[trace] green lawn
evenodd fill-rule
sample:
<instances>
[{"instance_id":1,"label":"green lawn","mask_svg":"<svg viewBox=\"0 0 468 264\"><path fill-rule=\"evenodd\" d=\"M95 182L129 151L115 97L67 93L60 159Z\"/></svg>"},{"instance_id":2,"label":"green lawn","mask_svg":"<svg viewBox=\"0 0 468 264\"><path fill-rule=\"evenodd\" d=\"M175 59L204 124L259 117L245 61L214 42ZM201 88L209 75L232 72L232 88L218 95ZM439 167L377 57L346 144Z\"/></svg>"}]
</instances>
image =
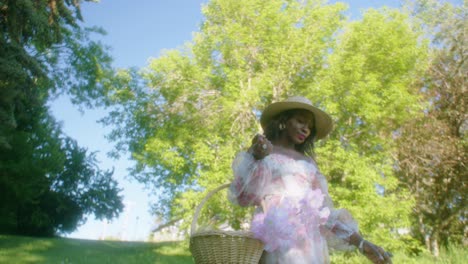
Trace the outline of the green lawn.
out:
<instances>
[{"instance_id":1,"label":"green lawn","mask_svg":"<svg viewBox=\"0 0 468 264\"><path fill-rule=\"evenodd\" d=\"M110 263L114 264L123 263L136 263L140 264L151 263L159 263L176 264L193 263L187 244L182 242L163 242L159 243L141 242L103 241L86 240L62 238L37 238L14 236L0 235L0 263L12 263L16 264L29 263L81 263L85 264L94 263Z\"/></svg>"},{"instance_id":2,"label":"green lawn","mask_svg":"<svg viewBox=\"0 0 468 264\"><path fill-rule=\"evenodd\" d=\"M14 236L0 235L0 264L47 263L55 263L66 264L70 263L77 264L81 263L86 264L107 264L105 263L118 264L122 263L129 264L144 264L148 263L177 264L193 264L192 258L188 248L188 242L163 242L159 243L143 242L101 241L60 238L37 238ZM395 252L393 259L394 264L463 264L467 263L468 255L468 249L460 246L455 247L451 247L447 250L442 250L440 257L436 259L427 253L416 256L409 256L402 253ZM332 256L332 263L337 264L361 264L370 262L360 255L355 252L337 253Z\"/></svg>"}]
</instances>

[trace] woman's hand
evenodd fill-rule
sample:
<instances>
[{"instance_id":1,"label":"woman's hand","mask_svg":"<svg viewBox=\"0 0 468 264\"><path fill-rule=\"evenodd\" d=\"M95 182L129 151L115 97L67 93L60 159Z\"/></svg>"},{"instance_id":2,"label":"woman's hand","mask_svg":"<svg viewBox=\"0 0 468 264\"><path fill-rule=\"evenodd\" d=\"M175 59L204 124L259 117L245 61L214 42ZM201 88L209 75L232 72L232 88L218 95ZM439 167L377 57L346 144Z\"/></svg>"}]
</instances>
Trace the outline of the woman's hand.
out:
<instances>
[{"instance_id":1,"label":"woman's hand","mask_svg":"<svg viewBox=\"0 0 468 264\"><path fill-rule=\"evenodd\" d=\"M371 261L375 264L385 264L389 263L390 264L392 263L391 258L391 254L387 252L380 247L366 240L362 240L362 246L358 249L360 249L363 255L364 255Z\"/></svg>"},{"instance_id":2,"label":"woman's hand","mask_svg":"<svg viewBox=\"0 0 468 264\"><path fill-rule=\"evenodd\" d=\"M254 157L256 160L262 159L271 153L273 146L271 142L264 136L259 134L256 134L252 140L252 144L250 148L249 147L249 151Z\"/></svg>"}]
</instances>

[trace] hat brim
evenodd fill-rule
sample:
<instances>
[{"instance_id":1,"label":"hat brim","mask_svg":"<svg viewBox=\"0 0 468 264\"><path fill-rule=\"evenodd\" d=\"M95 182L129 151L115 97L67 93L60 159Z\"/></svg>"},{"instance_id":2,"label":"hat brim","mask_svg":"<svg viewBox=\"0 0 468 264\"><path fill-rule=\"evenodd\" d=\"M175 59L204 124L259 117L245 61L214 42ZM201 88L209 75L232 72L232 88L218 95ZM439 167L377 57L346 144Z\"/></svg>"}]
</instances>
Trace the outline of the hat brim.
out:
<instances>
[{"instance_id":1,"label":"hat brim","mask_svg":"<svg viewBox=\"0 0 468 264\"><path fill-rule=\"evenodd\" d=\"M316 139L321 139L331 132L333 125L331 117L326 113L318 108L313 106L309 104L298 102L278 102L268 105L262 113L260 121L263 129L265 130L271 120L277 115L287 110L300 109L308 110L314 114L315 121L316 135Z\"/></svg>"}]
</instances>

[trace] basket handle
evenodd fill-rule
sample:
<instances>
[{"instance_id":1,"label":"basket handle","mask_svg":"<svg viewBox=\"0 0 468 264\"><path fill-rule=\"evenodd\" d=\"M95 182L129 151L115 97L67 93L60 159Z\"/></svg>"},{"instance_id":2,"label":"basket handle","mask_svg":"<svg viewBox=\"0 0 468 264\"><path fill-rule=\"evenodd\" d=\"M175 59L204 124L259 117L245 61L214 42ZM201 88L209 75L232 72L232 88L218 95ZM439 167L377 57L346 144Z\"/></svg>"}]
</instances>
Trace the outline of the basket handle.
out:
<instances>
[{"instance_id":1,"label":"basket handle","mask_svg":"<svg viewBox=\"0 0 468 264\"><path fill-rule=\"evenodd\" d=\"M201 202L196 208L194 216L192 220L191 229L191 235L193 235L195 231L197 222L201 209L208 199L216 193L221 190L230 186L231 183L226 183L209 192L204 198Z\"/></svg>"}]
</instances>

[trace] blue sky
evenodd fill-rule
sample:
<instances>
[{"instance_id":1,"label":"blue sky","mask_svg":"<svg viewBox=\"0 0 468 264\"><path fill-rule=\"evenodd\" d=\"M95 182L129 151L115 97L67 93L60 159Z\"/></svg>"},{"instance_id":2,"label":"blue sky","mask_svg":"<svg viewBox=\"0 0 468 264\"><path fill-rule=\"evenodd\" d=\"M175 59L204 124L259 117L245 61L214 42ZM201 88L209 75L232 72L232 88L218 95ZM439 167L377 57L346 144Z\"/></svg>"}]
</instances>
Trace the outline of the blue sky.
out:
<instances>
[{"instance_id":1,"label":"blue sky","mask_svg":"<svg viewBox=\"0 0 468 264\"><path fill-rule=\"evenodd\" d=\"M97 3L83 3L82 12L86 26L98 26L107 31L107 36L96 36L95 38L111 48L110 52L114 59L114 66L119 68L126 67L143 67L147 65L150 58L156 58L160 55L162 50L178 48L192 39L192 33L198 31L202 20L201 5L209 0L102 0ZM113 148L113 144L107 141L104 136L111 130L95 122L106 115L104 110L87 110L82 113L78 112L76 107L72 105L67 97L63 96L51 103L51 108L54 115L62 123L64 132L68 135L77 140L80 145L93 152L97 152L97 157L103 169L114 169L114 176L123 190L124 201L126 208L119 218L109 223L105 221L95 221L91 215L86 224L68 236L76 238L95 239L106 237L114 237L124 240L146 240L151 229L154 225L154 220L149 211L149 203L154 201L150 193L144 189L142 185L126 177L127 169L133 164L126 157L116 160L108 158L106 154ZM342 1L348 3L349 7L348 15L353 18L358 18L361 11L369 7L377 8L383 6L397 7L401 4L399 0L382 0L376 1L362 0Z\"/></svg>"}]
</instances>

